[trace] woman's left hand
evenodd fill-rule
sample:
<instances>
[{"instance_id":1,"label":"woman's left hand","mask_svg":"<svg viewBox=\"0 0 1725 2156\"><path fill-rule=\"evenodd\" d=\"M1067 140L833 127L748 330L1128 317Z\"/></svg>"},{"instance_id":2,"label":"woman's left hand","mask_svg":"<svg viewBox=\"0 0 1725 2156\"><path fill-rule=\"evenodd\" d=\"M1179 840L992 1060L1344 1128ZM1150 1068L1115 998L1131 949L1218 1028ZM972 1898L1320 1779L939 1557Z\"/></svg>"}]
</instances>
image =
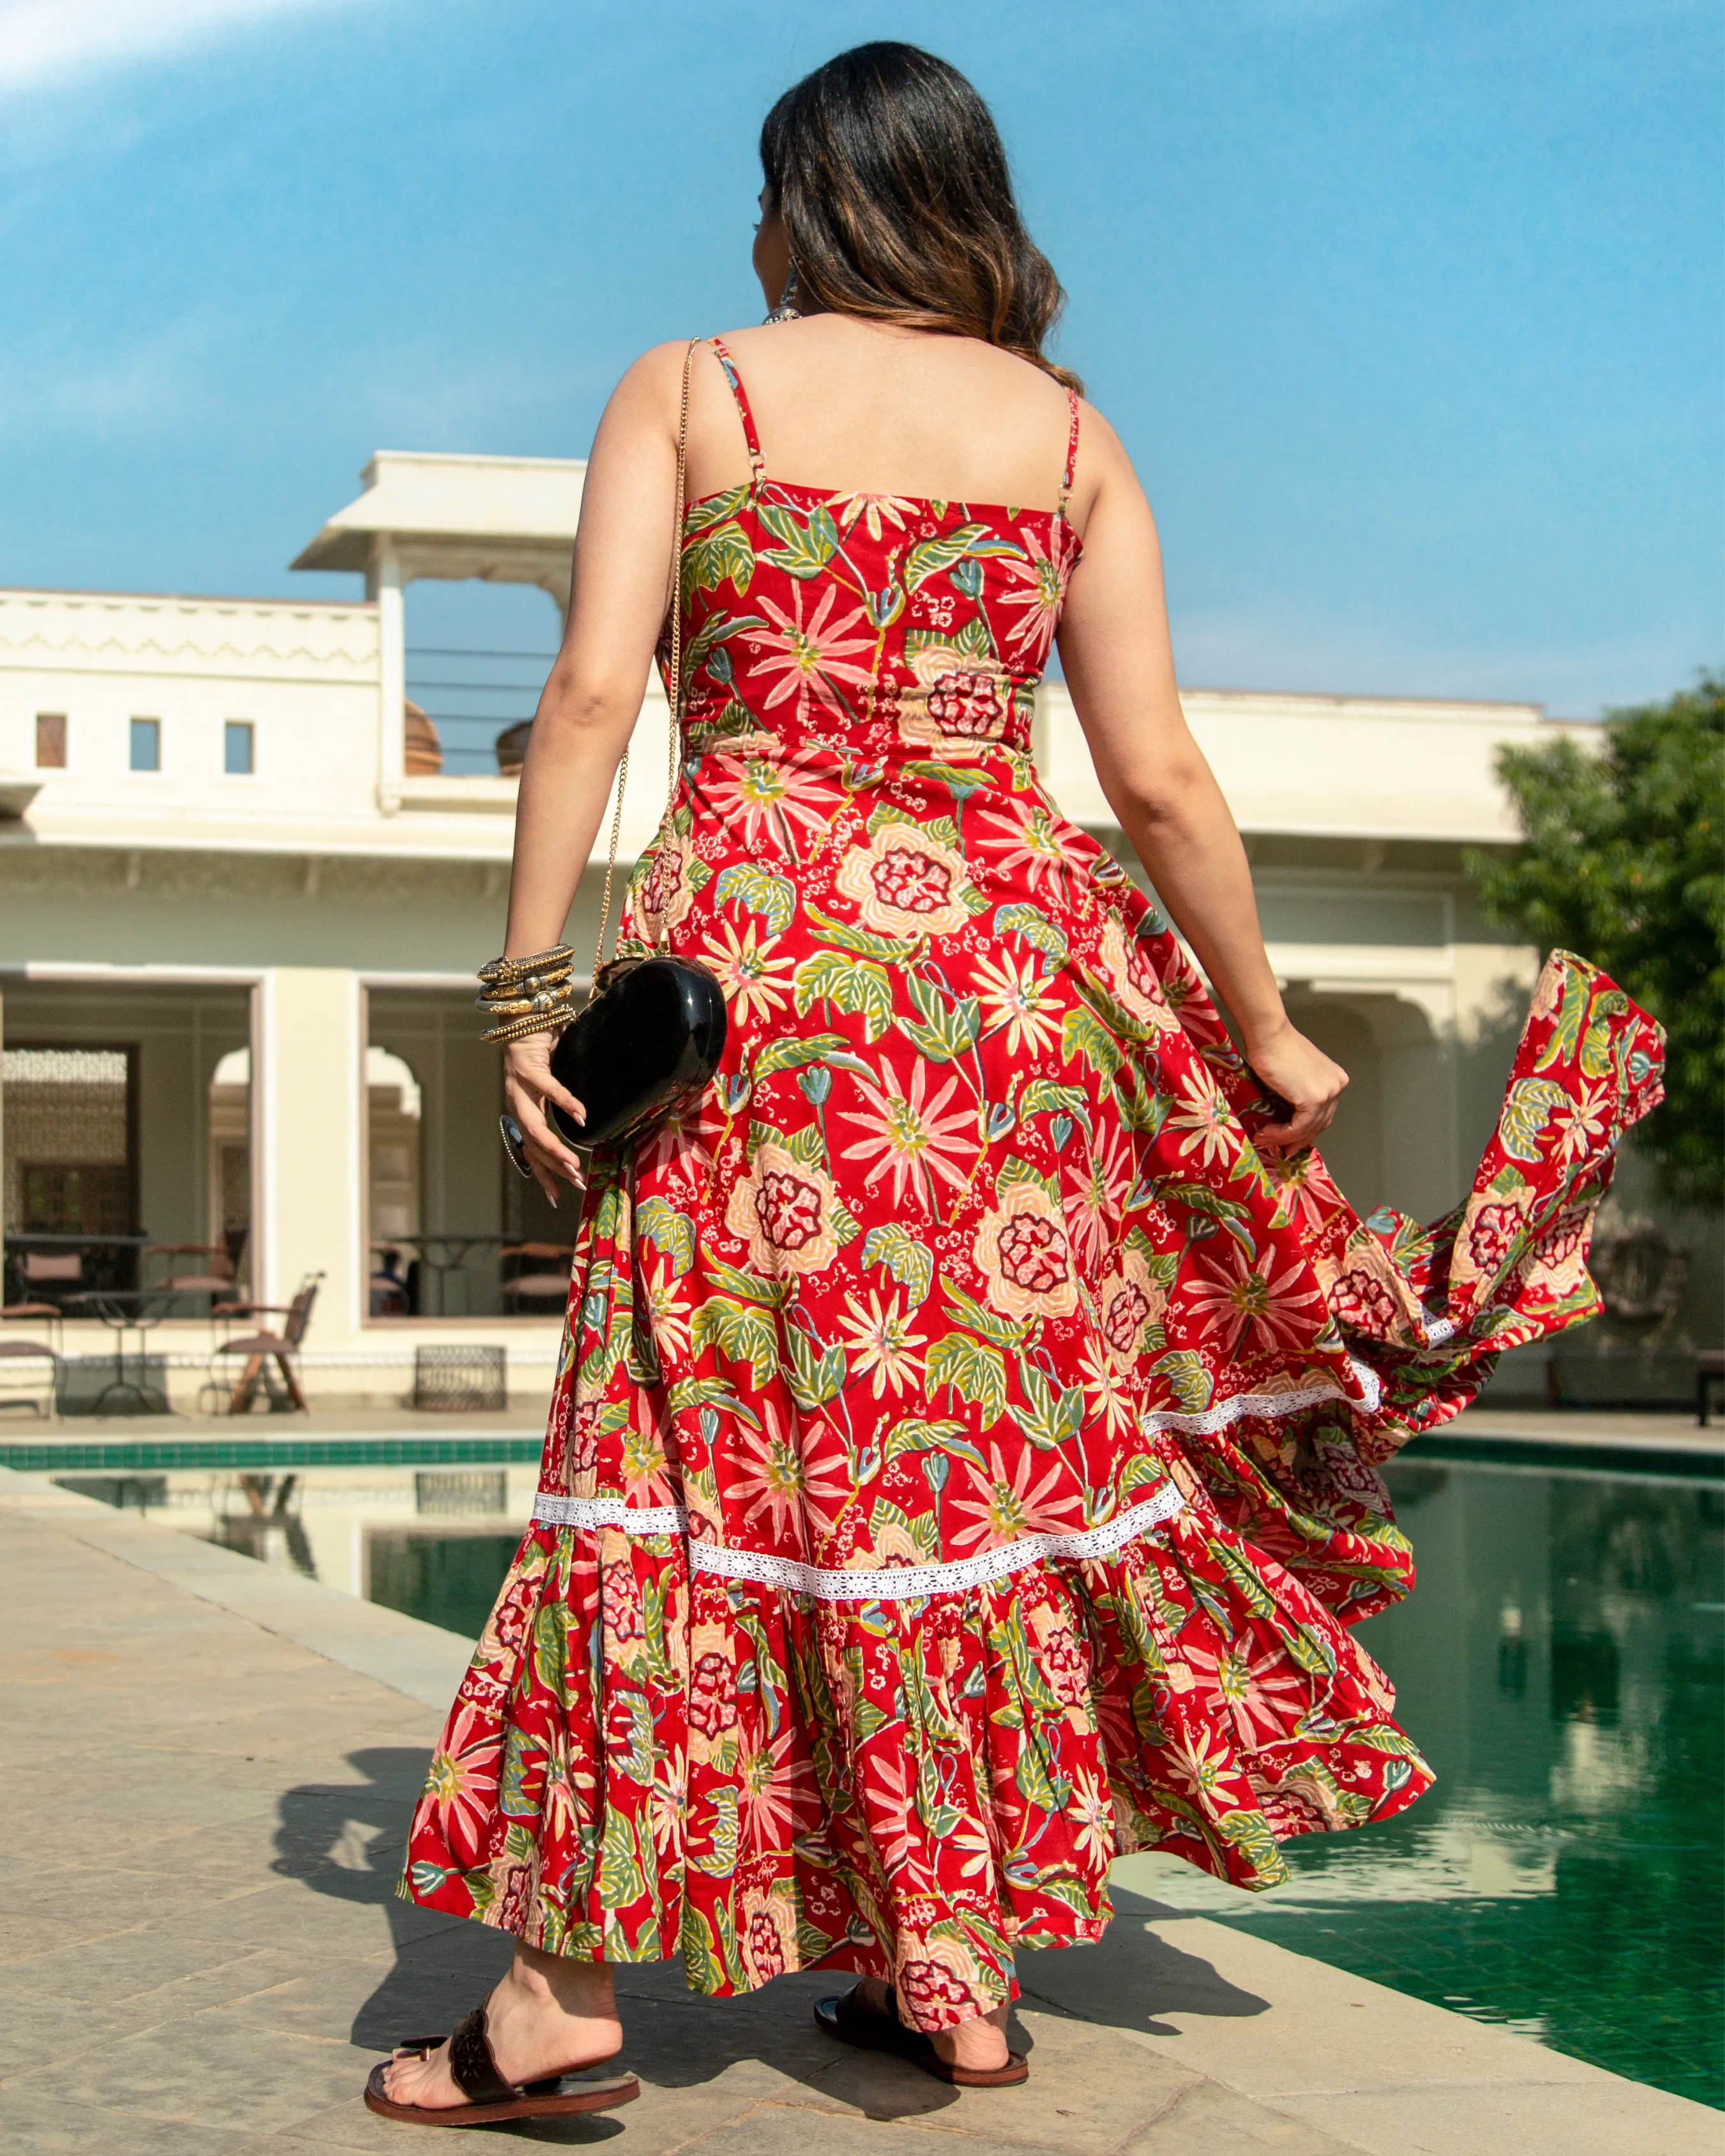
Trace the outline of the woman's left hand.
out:
<instances>
[{"instance_id":1,"label":"woman's left hand","mask_svg":"<svg viewBox=\"0 0 1725 2156\"><path fill-rule=\"evenodd\" d=\"M556 1035L536 1033L505 1045L503 1086L506 1105L522 1132L524 1152L533 1177L554 1209L557 1205L559 1176L579 1190L585 1187L585 1173L581 1161L550 1123L545 1107L548 1101L562 1109L578 1123L585 1124L585 1107L552 1074L550 1061Z\"/></svg>"}]
</instances>

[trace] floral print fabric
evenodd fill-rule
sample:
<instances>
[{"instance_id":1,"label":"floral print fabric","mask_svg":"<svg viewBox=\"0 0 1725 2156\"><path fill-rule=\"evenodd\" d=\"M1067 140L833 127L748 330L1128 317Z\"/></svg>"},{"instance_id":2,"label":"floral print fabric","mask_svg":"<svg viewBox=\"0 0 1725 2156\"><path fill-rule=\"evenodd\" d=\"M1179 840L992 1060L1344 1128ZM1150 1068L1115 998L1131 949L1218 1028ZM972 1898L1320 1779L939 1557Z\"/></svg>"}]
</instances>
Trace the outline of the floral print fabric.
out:
<instances>
[{"instance_id":1,"label":"floral print fabric","mask_svg":"<svg viewBox=\"0 0 1725 2156\"><path fill-rule=\"evenodd\" d=\"M583 1218L537 1512L451 1712L413 1827L404 1891L557 1953L624 1961L680 1954L695 1989L731 1993L819 1961L890 1975L920 2027L939 2029L1010 1995L1014 1948L1097 1938L1115 1854L1159 1846L1248 1888L1283 1876L1282 1840L1389 1816L1430 1780L1350 1625L1408 1590L1413 1564L1376 1469L1404 1440L1463 1407L1504 1348L1591 1314L1586 1240L1620 1133L1658 1098L1658 1029L1601 975L1561 953L1546 968L1492 1143L1466 1203L1437 1226L1353 1213L1313 1152L1281 1163L1250 1142L1261 1103L1178 942L1124 870L1041 791L1029 748L1034 694L1081 546L1056 513L830 492L768 480L727 356L745 422L752 480L689 509L684 540L686 762L655 846L634 875L625 935L703 959L723 983L731 1022L723 1066L697 1113L594 1175Z\"/></svg>"}]
</instances>

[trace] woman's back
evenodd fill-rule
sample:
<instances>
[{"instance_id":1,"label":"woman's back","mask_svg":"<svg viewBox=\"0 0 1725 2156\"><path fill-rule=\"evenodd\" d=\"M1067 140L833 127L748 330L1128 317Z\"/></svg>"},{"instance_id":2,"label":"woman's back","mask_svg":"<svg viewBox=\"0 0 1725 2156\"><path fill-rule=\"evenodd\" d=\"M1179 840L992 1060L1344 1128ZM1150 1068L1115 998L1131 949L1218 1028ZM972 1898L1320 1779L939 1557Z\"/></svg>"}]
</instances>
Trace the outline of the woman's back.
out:
<instances>
[{"instance_id":1,"label":"woman's back","mask_svg":"<svg viewBox=\"0 0 1725 2156\"><path fill-rule=\"evenodd\" d=\"M722 341L733 356L755 414L766 471L781 483L833 491L1054 510L1059 500L1069 434L1068 395L1059 382L1022 358L969 337L927 336L832 315L726 333ZM694 500L747 481L749 457L732 398L718 365L699 353L691 377L688 445L689 496ZM1076 497L1071 513L1081 526L1083 501Z\"/></svg>"}]
</instances>

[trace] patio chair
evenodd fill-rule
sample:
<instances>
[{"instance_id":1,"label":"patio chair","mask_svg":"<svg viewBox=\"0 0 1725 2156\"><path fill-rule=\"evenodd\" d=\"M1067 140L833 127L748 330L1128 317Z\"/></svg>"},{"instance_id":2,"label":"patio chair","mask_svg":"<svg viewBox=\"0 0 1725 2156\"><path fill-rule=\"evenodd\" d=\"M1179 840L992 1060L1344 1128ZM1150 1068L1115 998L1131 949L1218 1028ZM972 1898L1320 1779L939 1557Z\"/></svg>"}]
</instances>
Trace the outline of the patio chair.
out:
<instances>
[{"instance_id":1,"label":"patio chair","mask_svg":"<svg viewBox=\"0 0 1725 2156\"><path fill-rule=\"evenodd\" d=\"M166 1295L207 1295L213 1298L231 1295L236 1281L234 1260L222 1245L151 1245L142 1255L146 1265L152 1260L168 1261L162 1276L150 1284Z\"/></svg>"},{"instance_id":2,"label":"patio chair","mask_svg":"<svg viewBox=\"0 0 1725 2156\"><path fill-rule=\"evenodd\" d=\"M42 1418L52 1420L59 1389L61 1358L54 1348L39 1340L0 1338L0 1409L28 1404ZM15 1371L22 1377L30 1365L34 1365L38 1374L33 1387L25 1378L26 1390L13 1391L7 1383Z\"/></svg>"},{"instance_id":3,"label":"patio chair","mask_svg":"<svg viewBox=\"0 0 1725 2156\"><path fill-rule=\"evenodd\" d=\"M19 1280L25 1291L26 1303L30 1301L32 1290L36 1291L39 1306L44 1303L58 1311L58 1304L41 1293L44 1289L64 1293L80 1288L83 1281L84 1254L80 1251L39 1251L26 1250L19 1252L15 1261Z\"/></svg>"},{"instance_id":4,"label":"patio chair","mask_svg":"<svg viewBox=\"0 0 1725 2156\"><path fill-rule=\"evenodd\" d=\"M506 1306L519 1315L521 1301L555 1300L560 1306L567 1298L572 1247L527 1241L517 1245L506 1246L500 1251L500 1260L525 1261L522 1270L501 1281L500 1292ZM560 1265L560 1270L550 1270L552 1265Z\"/></svg>"},{"instance_id":5,"label":"patio chair","mask_svg":"<svg viewBox=\"0 0 1725 2156\"><path fill-rule=\"evenodd\" d=\"M245 1367L232 1392L228 1412L237 1415L249 1412L270 1360L275 1360L293 1409L304 1413L310 1410L294 1364L308 1326L322 1274L308 1275L290 1304L287 1306L247 1303L218 1304L213 1310L213 1317L230 1319L277 1315L286 1320L280 1333L264 1331L226 1338L215 1348L211 1363L212 1378L217 1378L223 1358L244 1356Z\"/></svg>"}]
</instances>

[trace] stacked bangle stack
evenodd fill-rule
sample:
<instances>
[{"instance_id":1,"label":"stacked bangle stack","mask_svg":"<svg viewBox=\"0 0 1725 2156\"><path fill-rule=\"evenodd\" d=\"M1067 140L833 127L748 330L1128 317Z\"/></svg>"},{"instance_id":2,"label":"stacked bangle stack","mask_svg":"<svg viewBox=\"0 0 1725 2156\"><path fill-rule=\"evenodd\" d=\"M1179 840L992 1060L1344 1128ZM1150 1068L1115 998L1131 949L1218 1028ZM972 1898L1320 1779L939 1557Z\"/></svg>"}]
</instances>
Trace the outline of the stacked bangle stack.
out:
<instances>
[{"instance_id":1,"label":"stacked bangle stack","mask_svg":"<svg viewBox=\"0 0 1725 2156\"><path fill-rule=\"evenodd\" d=\"M498 957L480 969L477 977L484 986L475 1004L494 1022L480 1038L487 1043L506 1044L538 1033L560 1033L574 1017L573 953L569 946L562 944L524 957Z\"/></svg>"}]
</instances>

